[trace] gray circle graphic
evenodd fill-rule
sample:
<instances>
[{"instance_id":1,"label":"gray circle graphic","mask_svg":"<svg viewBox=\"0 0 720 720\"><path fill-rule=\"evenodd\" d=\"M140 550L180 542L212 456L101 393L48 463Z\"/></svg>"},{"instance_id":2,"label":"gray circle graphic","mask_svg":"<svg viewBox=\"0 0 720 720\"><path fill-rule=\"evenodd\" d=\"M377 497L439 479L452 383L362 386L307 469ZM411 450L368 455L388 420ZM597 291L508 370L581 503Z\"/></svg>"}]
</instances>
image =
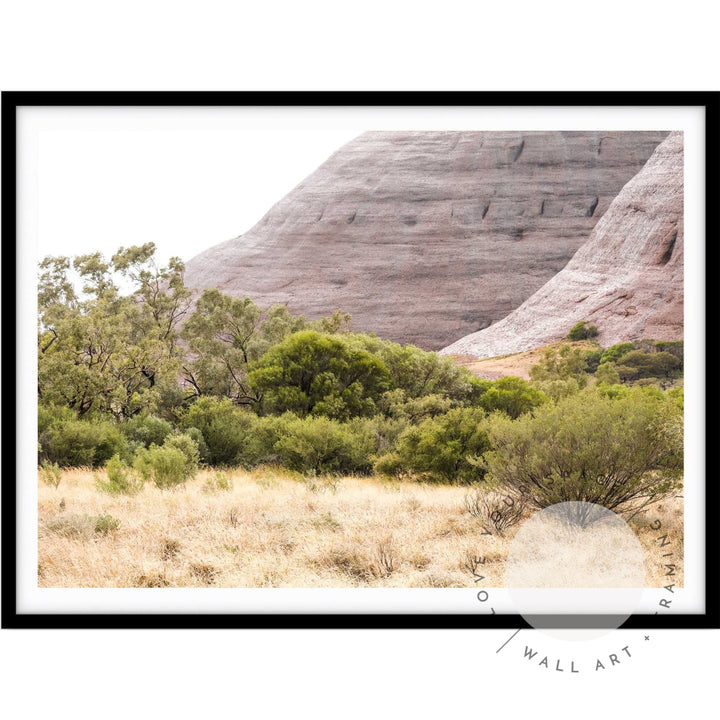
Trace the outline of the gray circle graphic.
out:
<instances>
[{"instance_id":1,"label":"gray circle graphic","mask_svg":"<svg viewBox=\"0 0 720 720\"><path fill-rule=\"evenodd\" d=\"M637 607L645 585L646 572L644 552L634 532L626 522L612 511L593 503L581 502L566 502L556 504L537 512L522 525L511 543L505 568L505 585L516 608L532 627L564 639L586 640L619 628Z\"/></svg>"}]
</instances>

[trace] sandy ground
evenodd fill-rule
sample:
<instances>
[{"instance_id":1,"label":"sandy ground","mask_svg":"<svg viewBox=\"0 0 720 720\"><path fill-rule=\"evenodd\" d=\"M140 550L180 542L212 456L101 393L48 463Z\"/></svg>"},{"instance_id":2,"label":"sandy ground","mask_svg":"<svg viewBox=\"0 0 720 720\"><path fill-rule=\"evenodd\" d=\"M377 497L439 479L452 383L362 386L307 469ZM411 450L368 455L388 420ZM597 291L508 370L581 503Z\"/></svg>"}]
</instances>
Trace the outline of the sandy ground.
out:
<instances>
[{"instance_id":1,"label":"sandy ground","mask_svg":"<svg viewBox=\"0 0 720 720\"><path fill-rule=\"evenodd\" d=\"M479 360L473 356L465 355L452 356L454 361L459 365L465 367L479 377L492 380L507 376L517 376L526 380L530 379L529 370L531 366L538 363L543 357L546 350L552 348L558 348L566 344L570 344L583 350L597 349L598 345L591 341L582 341L571 343L567 341L559 341L523 352Z\"/></svg>"}]
</instances>

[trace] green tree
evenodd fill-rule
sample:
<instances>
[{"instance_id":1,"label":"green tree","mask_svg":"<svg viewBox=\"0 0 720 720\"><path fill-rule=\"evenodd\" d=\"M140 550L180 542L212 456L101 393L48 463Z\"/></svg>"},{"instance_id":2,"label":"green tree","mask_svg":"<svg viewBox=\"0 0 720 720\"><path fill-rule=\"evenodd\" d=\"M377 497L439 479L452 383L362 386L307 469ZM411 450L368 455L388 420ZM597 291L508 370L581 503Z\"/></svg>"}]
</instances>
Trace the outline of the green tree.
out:
<instances>
[{"instance_id":1,"label":"green tree","mask_svg":"<svg viewBox=\"0 0 720 720\"><path fill-rule=\"evenodd\" d=\"M583 356L583 351L579 348L566 344L560 346L550 347L546 349L540 362L532 366L529 371L530 377L534 382L541 383L549 381L574 379L582 389L587 383L586 362Z\"/></svg>"},{"instance_id":2,"label":"green tree","mask_svg":"<svg viewBox=\"0 0 720 720\"><path fill-rule=\"evenodd\" d=\"M151 242L144 246L121 249L109 263L98 253L76 257L71 265L83 282L81 295L76 294L69 276L71 264L69 258L46 258L40 265L38 359L38 393L41 404L67 405L81 418L91 412L109 413L118 418L127 418L156 405L163 387L177 385L177 326L189 303L189 293L183 286L183 264L174 257L166 268L157 268L153 258L155 247ZM121 295L115 275L125 276L134 286L131 295Z\"/></svg>"},{"instance_id":3,"label":"green tree","mask_svg":"<svg viewBox=\"0 0 720 720\"><path fill-rule=\"evenodd\" d=\"M679 358L672 354L664 351L647 353L639 350L633 350L622 356L622 366L633 368L638 372L636 376L641 378L648 377L668 377L672 373L680 368L681 362Z\"/></svg>"},{"instance_id":4,"label":"green tree","mask_svg":"<svg viewBox=\"0 0 720 720\"><path fill-rule=\"evenodd\" d=\"M616 362L624 355L634 349L634 345L631 341L630 342L622 343L611 346L603 351L600 362L601 364L611 362Z\"/></svg>"},{"instance_id":5,"label":"green tree","mask_svg":"<svg viewBox=\"0 0 720 720\"><path fill-rule=\"evenodd\" d=\"M407 398L418 398L433 395L441 395L455 404L472 404L491 386L489 381L479 379L466 369L458 366L451 358L441 356L436 353L425 351L413 345L402 346L396 343L382 340L372 335L357 334L352 336L352 340L383 362L390 374L392 388L403 390Z\"/></svg>"},{"instance_id":6,"label":"green tree","mask_svg":"<svg viewBox=\"0 0 720 720\"><path fill-rule=\"evenodd\" d=\"M620 382L620 377L615 365L613 362L604 362L599 365L595 373L595 376L598 382L613 385Z\"/></svg>"},{"instance_id":7,"label":"green tree","mask_svg":"<svg viewBox=\"0 0 720 720\"><path fill-rule=\"evenodd\" d=\"M341 336L326 335L315 331L304 331L294 334L272 348L257 362L252 365L249 376L251 385L262 398L264 411L280 413L290 411L302 416L312 414L343 420L358 416L371 416L376 412L378 401L390 385L390 375L384 363L370 353Z\"/></svg>"},{"instance_id":8,"label":"green tree","mask_svg":"<svg viewBox=\"0 0 720 720\"><path fill-rule=\"evenodd\" d=\"M250 388L247 376L247 367L250 360L258 357L255 347L262 313L261 309L248 298L242 300L225 295L214 289L205 291L198 300L194 311L183 328L182 336L188 342L189 356L183 366L184 378L197 396L211 395L228 397L239 404L252 404L258 401L258 395Z\"/></svg>"},{"instance_id":9,"label":"green tree","mask_svg":"<svg viewBox=\"0 0 720 720\"><path fill-rule=\"evenodd\" d=\"M487 412L502 411L514 419L525 413L530 411L546 402L548 398L544 393L521 378L509 376L493 382L481 398L479 403Z\"/></svg>"},{"instance_id":10,"label":"green tree","mask_svg":"<svg viewBox=\"0 0 720 720\"><path fill-rule=\"evenodd\" d=\"M351 318L337 310L332 316L309 322L302 316L293 316L284 305L275 305L265 311L248 298L240 299L221 293L218 289L205 290L197 302L195 309L183 327L182 336L188 345L189 352L183 364L183 377L192 394L199 396L211 395L231 398L236 404L253 405L260 399L257 393L251 386L248 379L248 367L250 363L258 361L264 353L293 333L306 329L316 329L323 333L332 334L344 332Z\"/></svg>"}]
</instances>

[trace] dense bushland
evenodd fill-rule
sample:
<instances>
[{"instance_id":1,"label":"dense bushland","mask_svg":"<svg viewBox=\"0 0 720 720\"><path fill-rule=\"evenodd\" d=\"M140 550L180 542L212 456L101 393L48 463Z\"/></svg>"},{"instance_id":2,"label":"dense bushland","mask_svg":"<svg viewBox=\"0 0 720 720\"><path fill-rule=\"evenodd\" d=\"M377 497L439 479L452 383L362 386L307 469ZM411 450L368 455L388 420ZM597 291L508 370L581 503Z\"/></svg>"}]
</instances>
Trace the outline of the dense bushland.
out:
<instances>
[{"instance_id":1,"label":"dense bushland","mask_svg":"<svg viewBox=\"0 0 720 720\"><path fill-rule=\"evenodd\" d=\"M98 479L98 488L109 493L133 493L146 481L168 489L193 476L201 465L221 467L279 465L304 474L378 474L437 482L490 483L540 508L561 498L592 499L609 507L633 510L673 490L682 453L682 343L658 343L644 340L603 349L598 344L566 345L549 350L531 372L531 382L512 376L493 381L478 378L446 357L350 330L350 317L340 312L311 322L280 305L262 310L249 299L230 298L217 290L205 291L193 305L179 259L158 268L152 244L119 250L109 261L98 253L75 258L49 257L41 264L38 337L39 461L47 467L74 466L107 467L107 480ZM570 333L592 338L597 331L582 324ZM129 283L133 289L128 295L119 290Z\"/></svg>"}]
</instances>

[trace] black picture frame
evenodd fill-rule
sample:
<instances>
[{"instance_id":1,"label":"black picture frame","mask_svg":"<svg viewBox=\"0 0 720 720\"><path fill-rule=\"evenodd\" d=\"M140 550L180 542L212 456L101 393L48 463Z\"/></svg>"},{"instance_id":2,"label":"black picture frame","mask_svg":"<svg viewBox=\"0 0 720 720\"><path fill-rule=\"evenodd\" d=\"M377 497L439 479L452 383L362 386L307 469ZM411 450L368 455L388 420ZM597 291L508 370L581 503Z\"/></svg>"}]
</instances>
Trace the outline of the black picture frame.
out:
<instances>
[{"instance_id":1,"label":"black picture frame","mask_svg":"<svg viewBox=\"0 0 720 720\"><path fill-rule=\"evenodd\" d=\"M26 106L122 106L126 107L159 106L191 107L258 106L471 106L604 107L697 106L705 108L705 277L708 281L707 267L714 266L714 244L706 241L718 235L718 218L709 201L718 191L718 112L720 93L716 92L34 92L2 92L2 337L5 349L2 360L2 378L5 394L2 410L2 565L1 622L3 628L60 628L67 629L116 628L180 629L287 628L310 629L345 628L494 629L530 627L521 615L478 613L454 614L174 614L108 614L19 613L17 605L17 498L16 411L20 398L13 393L19 359L9 351L16 347L17 244L17 109ZM628 629L703 629L720 627L720 598L718 594L718 535L714 530L712 510L718 506L720 490L717 482L709 482L705 477L705 612L701 614L660 613L632 615L622 626ZM710 315L706 296L705 338ZM706 407L711 398L705 385ZM709 368L708 346L704 360Z\"/></svg>"}]
</instances>

